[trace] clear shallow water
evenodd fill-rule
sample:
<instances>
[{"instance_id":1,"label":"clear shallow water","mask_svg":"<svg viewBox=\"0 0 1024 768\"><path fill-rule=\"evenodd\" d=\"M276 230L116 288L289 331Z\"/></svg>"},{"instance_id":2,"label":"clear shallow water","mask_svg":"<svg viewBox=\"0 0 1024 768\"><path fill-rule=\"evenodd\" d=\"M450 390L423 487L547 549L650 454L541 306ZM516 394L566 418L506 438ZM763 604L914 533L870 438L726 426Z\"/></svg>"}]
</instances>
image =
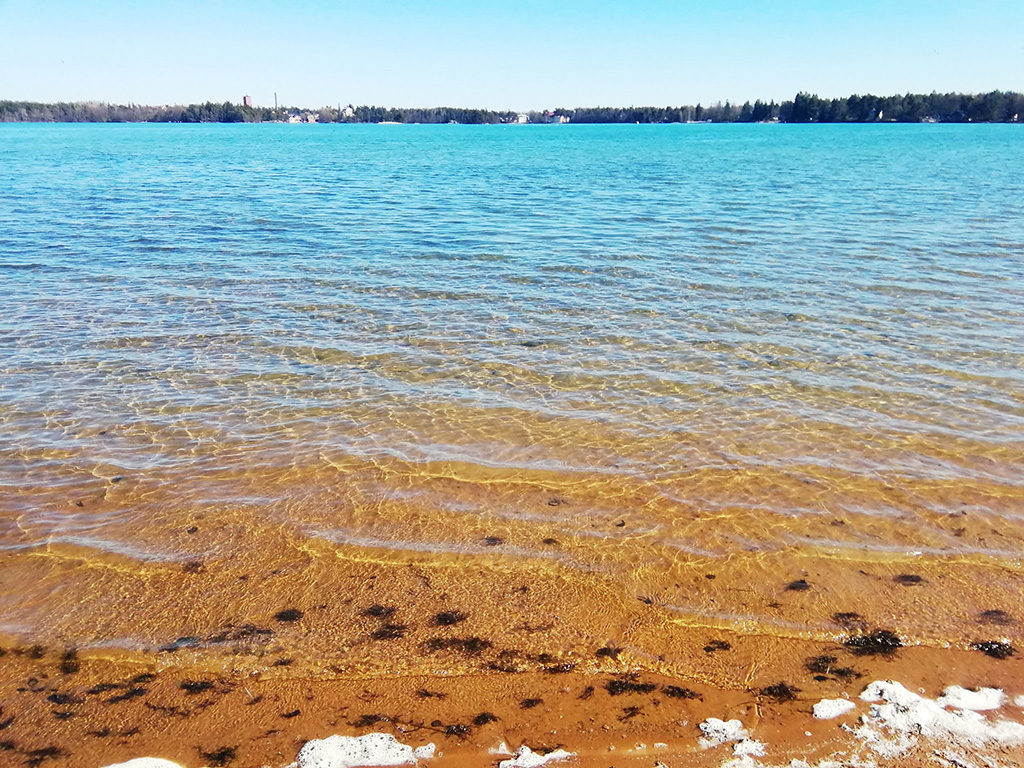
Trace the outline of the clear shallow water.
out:
<instances>
[{"instance_id":1,"label":"clear shallow water","mask_svg":"<svg viewBox=\"0 0 1024 768\"><path fill-rule=\"evenodd\" d=\"M174 568L197 561L273 562L282 535L295 547L412 561L458 557L490 568L496 558L603 579L624 595L655 595L662 610L685 621L762 623L781 632L826 632L841 600L859 593L880 620L900 612L889 572L954 573L958 601L924 591L906 632L933 642L967 642L966 623L995 596L1019 596L1024 523L1024 136L1018 126L291 126L11 125L0 128L0 482L3 492L0 544L10 573L34 586L0 595L4 628L104 642L135 635L151 643L179 633L180 607L143 597L125 627L99 628L70 607L122 599L125 586L80 564L127 561L131 568ZM822 588L806 605L772 608L781 585L811 569ZM733 571L708 593L682 589L679 576L727 562ZM221 521L208 538L180 537L179 530L205 514ZM867 561L876 564L874 587L848 578ZM53 601L67 601L67 616L53 616Z\"/></svg>"}]
</instances>

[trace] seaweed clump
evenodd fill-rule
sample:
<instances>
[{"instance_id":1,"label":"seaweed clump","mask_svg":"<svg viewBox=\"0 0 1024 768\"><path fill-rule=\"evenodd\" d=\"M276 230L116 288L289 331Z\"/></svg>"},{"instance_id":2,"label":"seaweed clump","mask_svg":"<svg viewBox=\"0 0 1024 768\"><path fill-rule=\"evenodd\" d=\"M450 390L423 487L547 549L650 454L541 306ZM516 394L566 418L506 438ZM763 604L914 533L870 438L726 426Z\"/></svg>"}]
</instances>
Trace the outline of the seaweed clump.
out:
<instances>
[{"instance_id":1,"label":"seaweed clump","mask_svg":"<svg viewBox=\"0 0 1024 768\"><path fill-rule=\"evenodd\" d=\"M671 698L688 699L702 699L702 696L698 693L688 688L673 685L669 685L662 688L663 693Z\"/></svg>"},{"instance_id":2,"label":"seaweed clump","mask_svg":"<svg viewBox=\"0 0 1024 768\"><path fill-rule=\"evenodd\" d=\"M652 683L641 683L628 680L618 679L614 679L607 682L605 687L610 696L614 696L637 693L642 694L648 694L655 690L656 685Z\"/></svg>"},{"instance_id":3,"label":"seaweed clump","mask_svg":"<svg viewBox=\"0 0 1024 768\"><path fill-rule=\"evenodd\" d=\"M196 749L203 758L216 768L221 768L230 764L236 758L237 747L231 747L225 746L217 749L211 752L206 752L200 749Z\"/></svg>"},{"instance_id":4,"label":"seaweed clump","mask_svg":"<svg viewBox=\"0 0 1024 768\"><path fill-rule=\"evenodd\" d=\"M731 645L729 642L721 640L711 640L703 647L704 653L713 653L717 651L726 651L731 649Z\"/></svg>"},{"instance_id":5,"label":"seaweed clump","mask_svg":"<svg viewBox=\"0 0 1024 768\"><path fill-rule=\"evenodd\" d=\"M843 643L854 655L863 656L893 656L897 649L903 646L902 640L894 633L888 630L882 630L878 629L868 634L855 635L846 639Z\"/></svg>"},{"instance_id":6,"label":"seaweed clump","mask_svg":"<svg viewBox=\"0 0 1024 768\"><path fill-rule=\"evenodd\" d=\"M994 641L974 642L970 648L981 652L993 658L1003 660L1015 655L1016 650L1010 643Z\"/></svg>"},{"instance_id":7,"label":"seaweed clump","mask_svg":"<svg viewBox=\"0 0 1024 768\"><path fill-rule=\"evenodd\" d=\"M478 637L458 638L446 638L436 637L428 640L424 645L427 651L432 652L444 650L454 650L459 651L466 655L478 655L484 651L492 647L492 642Z\"/></svg>"},{"instance_id":8,"label":"seaweed clump","mask_svg":"<svg viewBox=\"0 0 1024 768\"><path fill-rule=\"evenodd\" d=\"M859 673L849 667L836 667L837 657L829 655L821 655L809 659L805 662L804 666L808 671L817 675L816 679L822 676L831 674L836 677L846 679L854 677L859 677Z\"/></svg>"},{"instance_id":9,"label":"seaweed clump","mask_svg":"<svg viewBox=\"0 0 1024 768\"><path fill-rule=\"evenodd\" d=\"M796 699L796 696L801 690L784 682L779 682L761 689L759 694L780 703L784 703Z\"/></svg>"},{"instance_id":10,"label":"seaweed clump","mask_svg":"<svg viewBox=\"0 0 1024 768\"><path fill-rule=\"evenodd\" d=\"M467 618L467 615L459 611L448 611L438 613L434 618L434 624L437 626L451 626L459 623L463 621Z\"/></svg>"},{"instance_id":11,"label":"seaweed clump","mask_svg":"<svg viewBox=\"0 0 1024 768\"><path fill-rule=\"evenodd\" d=\"M978 615L979 622L1005 626L1014 623L1014 620L1009 614L1002 610L996 609L983 611Z\"/></svg>"}]
</instances>

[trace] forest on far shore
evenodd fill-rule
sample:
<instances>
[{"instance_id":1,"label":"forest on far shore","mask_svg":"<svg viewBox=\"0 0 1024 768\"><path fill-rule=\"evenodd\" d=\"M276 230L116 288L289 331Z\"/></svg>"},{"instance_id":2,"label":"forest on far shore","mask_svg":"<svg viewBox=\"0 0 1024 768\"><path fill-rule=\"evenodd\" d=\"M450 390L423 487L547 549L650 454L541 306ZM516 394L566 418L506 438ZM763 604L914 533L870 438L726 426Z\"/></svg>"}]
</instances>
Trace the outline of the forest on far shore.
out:
<instances>
[{"instance_id":1,"label":"forest on far shore","mask_svg":"<svg viewBox=\"0 0 1024 768\"><path fill-rule=\"evenodd\" d=\"M343 123L376 123L380 122L486 124L571 122L576 123L673 123L696 122L734 123L753 122L811 123L941 122L945 123L992 122L1003 123L1024 121L1024 93L994 91L983 94L934 93L885 96L857 95L829 100L803 92L781 103L757 100L739 105L728 102L705 106L593 107L561 108L523 113L452 107L420 108L395 108L368 106L306 108L245 106L228 102L162 106L124 105L90 102L44 103L0 100L0 122L168 122L181 123L296 122Z\"/></svg>"}]
</instances>

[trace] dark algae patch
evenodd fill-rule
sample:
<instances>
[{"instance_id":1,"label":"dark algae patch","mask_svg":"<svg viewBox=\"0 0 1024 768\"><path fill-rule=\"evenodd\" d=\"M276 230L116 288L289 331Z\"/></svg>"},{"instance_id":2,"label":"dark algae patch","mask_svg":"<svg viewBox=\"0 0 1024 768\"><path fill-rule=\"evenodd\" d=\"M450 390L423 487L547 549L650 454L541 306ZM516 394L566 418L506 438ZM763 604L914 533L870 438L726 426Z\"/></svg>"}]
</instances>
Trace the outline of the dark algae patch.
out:
<instances>
[{"instance_id":1,"label":"dark algae patch","mask_svg":"<svg viewBox=\"0 0 1024 768\"><path fill-rule=\"evenodd\" d=\"M761 689L758 695L771 699L776 702L783 703L796 699L800 689L790 685L785 682L779 682Z\"/></svg>"},{"instance_id":2,"label":"dark algae patch","mask_svg":"<svg viewBox=\"0 0 1024 768\"><path fill-rule=\"evenodd\" d=\"M642 683L630 680L619 679L615 679L607 682L605 686L606 691L612 696L616 696L626 694L648 694L654 691L657 686L652 683Z\"/></svg>"},{"instance_id":3,"label":"dark algae patch","mask_svg":"<svg viewBox=\"0 0 1024 768\"><path fill-rule=\"evenodd\" d=\"M717 651L727 651L731 649L731 644L725 641L719 640L711 640L703 648L704 653L713 653Z\"/></svg>"},{"instance_id":4,"label":"dark algae patch","mask_svg":"<svg viewBox=\"0 0 1024 768\"><path fill-rule=\"evenodd\" d=\"M428 652L434 652L444 650L454 650L470 656L477 655L492 647L492 642L478 637L458 638L442 638L438 637L429 639L424 646Z\"/></svg>"},{"instance_id":5,"label":"dark algae patch","mask_svg":"<svg viewBox=\"0 0 1024 768\"><path fill-rule=\"evenodd\" d=\"M543 703L543 699L537 698L529 698L521 701L520 706L521 709L531 709Z\"/></svg>"},{"instance_id":6,"label":"dark algae patch","mask_svg":"<svg viewBox=\"0 0 1024 768\"><path fill-rule=\"evenodd\" d=\"M193 647L198 645L200 641L199 637L189 636L183 636L170 643L160 647L159 650L165 652L173 652L183 648Z\"/></svg>"},{"instance_id":7,"label":"dark algae patch","mask_svg":"<svg viewBox=\"0 0 1024 768\"><path fill-rule=\"evenodd\" d=\"M232 747L224 746L210 752L203 751L201 748L196 748L202 758L215 768L220 768L228 765L234 761L236 756L237 747Z\"/></svg>"},{"instance_id":8,"label":"dark algae patch","mask_svg":"<svg viewBox=\"0 0 1024 768\"><path fill-rule=\"evenodd\" d=\"M672 685L665 686L661 689L664 694L670 698L685 699L702 699L702 696L696 692L688 688Z\"/></svg>"},{"instance_id":9,"label":"dark algae patch","mask_svg":"<svg viewBox=\"0 0 1024 768\"><path fill-rule=\"evenodd\" d=\"M993 658L1003 660L1011 657L1016 654L1016 649L1008 643L996 641L984 641L971 644L971 649L979 651Z\"/></svg>"},{"instance_id":10,"label":"dark algae patch","mask_svg":"<svg viewBox=\"0 0 1024 768\"><path fill-rule=\"evenodd\" d=\"M37 768L47 761L67 756L67 753L55 746L52 746L31 750L25 753L26 759L24 764L30 768Z\"/></svg>"},{"instance_id":11,"label":"dark algae patch","mask_svg":"<svg viewBox=\"0 0 1024 768\"><path fill-rule=\"evenodd\" d=\"M213 687L213 683L209 681L182 681L179 686L187 695L196 695L205 691L209 690Z\"/></svg>"},{"instance_id":12,"label":"dark algae patch","mask_svg":"<svg viewBox=\"0 0 1024 768\"><path fill-rule=\"evenodd\" d=\"M64 653L58 668L62 674L74 674L80 671L80 664L77 657L77 651L73 650L69 650Z\"/></svg>"},{"instance_id":13,"label":"dark algae patch","mask_svg":"<svg viewBox=\"0 0 1024 768\"><path fill-rule=\"evenodd\" d=\"M978 616L979 622L989 624L1004 626L1010 625L1014 623L1014 619L1009 614L1002 610L994 609L981 612Z\"/></svg>"},{"instance_id":14,"label":"dark algae patch","mask_svg":"<svg viewBox=\"0 0 1024 768\"><path fill-rule=\"evenodd\" d=\"M434 618L434 626L451 626L461 622L468 618L467 615L459 611L448 611L438 613Z\"/></svg>"},{"instance_id":15,"label":"dark algae patch","mask_svg":"<svg viewBox=\"0 0 1024 768\"><path fill-rule=\"evenodd\" d=\"M893 581L904 586L912 586L921 584L924 581L921 576L914 574L899 574L893 578Z\"/></svg>"},{"instance_id":16,"label":"dark algae patch","mask_svg":"<svg viewBox=\"0 0 1024 768\"><path fill-rule=\"evenodd\" d=\"M47 700L57 705L62 706L81 703L82 699L69 694L56 692L47 696Z\"/></svg>"},{"instance_id":17,"label":"dark algae patch","mask_svg":"<svg viewBox=\"0 0 1024 768\"><path fill-rule=\"evenodd\" d=\"M800 579L790 582L786 587L786 591L805 591L810 589L811 585L804 579Z\"/></svg>"},{"instance_id":18,"label":"dark algae patch","mask_svg":"<svg viewBox=\"0 0 1024 768\"><path fill-rule=\"evenodd\" d=\"M837 612L832 615L833 620L841 626L849 630L863 630L867 628L867 623L860 614L853 612Z\"/></svg>"},{"instance_id":19,"label":"dark algae patch","mask_svg":"<svg viewBox=\"0 0 1024 768\"><path fill-rule=\"evenodd\" d=\"M473 724L478 727L498 721L498 717L492 713L488 712L482 712L473 719Z\"/></svg>"},{"instance_id":20,"label":"dark algae patch","mask_svg":"<svg viewBox=\"0 0 1024 768\"><path fill-rule=\"evenodd\" d=\"M280 611L273 616L277 621L284 622L293 622L297 621L303 617L303 612L296 608L289 608Z\"/></svg>"},{"instance_id":21,"label":"dark algae patch","mask_svg":"<svg viewBox=\"0 0 1024 768\"><path fill-rule=\"evenodd\" d=\"M415 693L416 697L421 699L432 698L443 700L447 698L446 694L425 689L418 689Z\"/></svg>"},{"instance_id":22,"label":"dark algae patch","mask_svg":"<svg viewBox=\"0 0 1024 768\"><path fill-rule=\"evenodd\" d=\"M120 684L112 683L100 683L88 689L86 693L90 695L95 695L117 689L122 687Z\"/></svg>"},{"instance_id":23,"label":"dark algae patch","mask_svg":"<svg viewBox=\"0 0 1024 768\"><path fill-rule=\"evenodd\" d=\"M840 667L836 666L837 660L836 656L826 655L822 655L807 659L804 665L807 670L817 675L816 679L828 679L820 676L831 675L843 679L847 679L861 676L856 671L849 667Z\"/></svg>"},{"instance_id":24,"label":"dark algae patch","mask_svg":"<svg viewBox=\"0 0 1024 768\"><path fill-rule=\"evenodd\" d=\"M397 608L390 606L386 606L378 604L374 604L362 611L362 615L366 617L382 619L389 619L397 612Z\"/></svg>"},{"instance_id":25,"label":"dark algae patch","mask_svg":"<svg viewBox=\"0 0 1024 768\"><path fill-rule=\"evenodd\" d=\"M617 659L622 650L613 646L605 646L596 650L595 655L598 657Z\"/></svg>"},{"instance_id":26,"label":"dark algae patch","mask_svg":"<svg viewBox=\"0 0 1024 768\"><path fill-rule=\"evenodd\" d=\"M862 656L892 656L903 644L899 637L889 630L876 630L870 633L852 636L843 642L844 646L855 655Z\"/></svg>"},{"instance_id":27,"label":"dark algae patch","mask_svg":"<svg viewBox=\"0 0 1024 768\"><path fill-rule=\"evenodd\" d=\"M389 720L386 716L378 714L363 714L358 719L351 723L353 727L362 728L373 726L380 722L385 722Z\"/></svg>"},{"instance_id":28,"label":"dark algae patch","mask_svg":"<svg viewBox=\"0 0 1024 768\"><path fill-rule=\"evenodd\" d=\"M401 624L386 623L370 634L371 638L376 641L400 639L405 636L408 626Z\"/></svg>"},{"instance_id":29,"label":"dark algae patch","mask_svg":"<svg viewBox=\"0 0 1024 768\"><path fill-rule=\"evenodd\" d=\"M132 687L127 689L124 693L117 695L106 700L106 703L111 704L118 703L140 697L146 694L149 690L139 687Z\"/></svg>"}]
</instances>

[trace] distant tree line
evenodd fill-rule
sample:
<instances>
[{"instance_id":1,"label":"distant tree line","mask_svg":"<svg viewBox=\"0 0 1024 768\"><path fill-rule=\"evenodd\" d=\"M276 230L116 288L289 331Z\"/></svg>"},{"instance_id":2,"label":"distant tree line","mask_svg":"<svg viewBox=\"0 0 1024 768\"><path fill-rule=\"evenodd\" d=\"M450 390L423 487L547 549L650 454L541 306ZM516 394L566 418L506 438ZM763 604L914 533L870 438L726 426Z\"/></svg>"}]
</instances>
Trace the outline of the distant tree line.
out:
<instances>
[{"instance_id":1,"label":"distant tree line","mask_svg":"<svg viewBox=\"0 0 1024 768\"><path fill-rule=\"evenodd\" d=\"M911 94L887 96L855 95L839 99L825 99L803 92L782 103L758 101L737 105L726 102L707 106L649 107L587 107L528 113L523 117L513 112L451 107L423 108L392 108L373 106L324 107L319 109L248 107L227 102L169 106L117 105L94 102L67 102L51 104L19 101L0 101L0 122L146 122L209 123L266 122L377 123L381 122L422 123L499 124L525 120L531 123L553 122L563 117L574 123L648 123L715 122L852 123L881 122L1024 122L1024 93L994 91L986 94Z\"/></svg>"}]
</instances>

